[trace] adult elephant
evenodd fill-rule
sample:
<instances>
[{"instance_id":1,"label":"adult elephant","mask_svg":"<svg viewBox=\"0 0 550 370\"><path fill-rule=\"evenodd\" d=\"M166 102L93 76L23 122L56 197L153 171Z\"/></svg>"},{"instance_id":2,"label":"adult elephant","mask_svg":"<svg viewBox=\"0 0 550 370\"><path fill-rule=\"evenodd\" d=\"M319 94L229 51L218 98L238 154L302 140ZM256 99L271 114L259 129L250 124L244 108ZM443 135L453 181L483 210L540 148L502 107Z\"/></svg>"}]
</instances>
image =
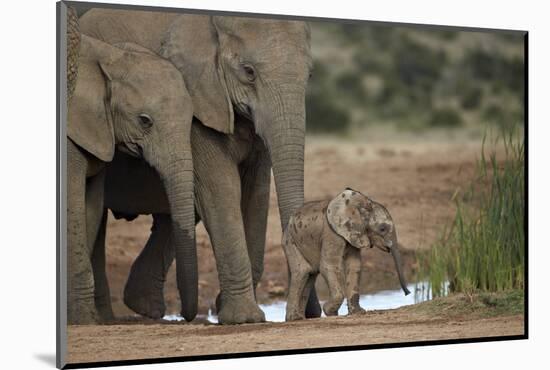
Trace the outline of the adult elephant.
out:
<instances>
[{"instance_id":1,"label":"adult elephant","mask_svg":"<svg viewBox=\"0 0 550 370\"><path fill-rule=\"evenodd\" d=\"M83 32L111 43L134 42L154 51L172 62L182 73L193 102L194 116L202 131L213 138L212 144L199 155L194 154L197 210L209 233L215 254L221 291L217 303L220 323L256 322L266 320L255 300L255 288L262 275L269 194L270 172L272 166L278 198L282 229L286 227L290 216L303 202L304 147L305 129L305 90L312 66L309 27L304 22L290 21L102 9L92 9L81 18L81 28ZM133 201L119 195L113 185L111 196L107 185L107 203L113 210L125 213L154 213L154 224L149 242L135 263L125 290L125 302L139 313L154 317L165 313L161 289L165 273L171 261L170 224L166 222L165 209L150 189L136 189ZM307 311L308 316L320 316L320 308L314 290ZM249 150L235 152L233 142L250 142ZM120 179L127 186L139 186L139 181L133 183ZM110 184L121 183L115 179L108 180Z\"/></svg>"}]
</instances>

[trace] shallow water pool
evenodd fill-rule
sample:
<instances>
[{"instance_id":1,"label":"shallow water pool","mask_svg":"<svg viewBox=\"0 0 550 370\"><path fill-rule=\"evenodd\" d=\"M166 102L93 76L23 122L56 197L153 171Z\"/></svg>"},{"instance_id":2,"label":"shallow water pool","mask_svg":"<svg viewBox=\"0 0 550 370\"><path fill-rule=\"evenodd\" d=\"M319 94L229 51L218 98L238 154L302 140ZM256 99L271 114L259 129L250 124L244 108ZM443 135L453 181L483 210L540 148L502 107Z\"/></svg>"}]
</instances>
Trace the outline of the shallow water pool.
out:
<instances>
[{"instance_id":1,"label":"shallow water pool","mask_svg":"<svg viewBox=\"0 0 550 370\"><path fill-rule=\"evenodd\" d=\"M360 295L360 306L366 310L372 310L393 309L417 303L431 299L432 295L428 282L409 283L408 288L411 292L407 297L401 289L391 290L384 290L369 294ZM267 321L276 322L285 322L286 301L277 301L269 304L259 304L260 308L264 311ZM183 320L182 316L173 314L164 316L163 319L171 321L179 321ZM210 311L207 316L207 320L213 323L217 323L219 318ZM347 304L345 300L339 310L339 315L347 315ZM325 316L323 312L322 317Z\"/></svg>"}]
</instances>

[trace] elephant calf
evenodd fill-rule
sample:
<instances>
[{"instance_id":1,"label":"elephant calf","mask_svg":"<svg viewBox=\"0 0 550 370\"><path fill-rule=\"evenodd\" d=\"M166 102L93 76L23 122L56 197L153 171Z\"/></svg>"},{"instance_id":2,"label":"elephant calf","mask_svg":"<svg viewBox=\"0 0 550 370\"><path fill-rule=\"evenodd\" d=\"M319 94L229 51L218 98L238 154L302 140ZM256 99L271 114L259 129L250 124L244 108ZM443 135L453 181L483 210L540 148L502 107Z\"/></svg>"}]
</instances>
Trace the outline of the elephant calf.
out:
<instances>
[{"instance_id":1,"label":"elephant calf","mask_svg":"<svg viewBox=\"0 0 550 370\"><path fill-rule=\"evenodd\" d=\"M359 306L359 289L361 266L360 249L375 246L384 251L392 253L402 288L406 296L410 293L406 286L402 271L395 226L391 216L385 207L357 191L347 188L331 200L309 202L305 204L293 214L283 235L283 245L289 266L290 278L286 316L287 321L303 319L307 298L319 272L325 279L329 288L330 299L323 305L323 310L327 316L336 315L345 297L347 301L349 314L360 314L366 312Z\"/></svg>"},{"instance_id":2,"label":"elephant calf","mask_svg":"<svg viewBox=\"0 0 550 370\"><path fill-rule=\"evenodd\" d=\"M106 279L104 247L94 249L100 230L100 222L104 214L104 180L107 163L112 162L116 148L145 161L158 172L166 189L170 209L180 292L184 287L189 296L181 305L185 319L193 319L196 313L197 290L196 255L194 236L193 168L190 147L190 133L192 117L192 105L183 78L175 66L141 47L129 43L116 47L82 34L79 48L78 73L73 94L68 106L67 139L67 173L68 323L73 324L87 324L110 319L112 315ZM101 297L97 294L100 285L105 295Z\"/></svg>"}]
</instances>

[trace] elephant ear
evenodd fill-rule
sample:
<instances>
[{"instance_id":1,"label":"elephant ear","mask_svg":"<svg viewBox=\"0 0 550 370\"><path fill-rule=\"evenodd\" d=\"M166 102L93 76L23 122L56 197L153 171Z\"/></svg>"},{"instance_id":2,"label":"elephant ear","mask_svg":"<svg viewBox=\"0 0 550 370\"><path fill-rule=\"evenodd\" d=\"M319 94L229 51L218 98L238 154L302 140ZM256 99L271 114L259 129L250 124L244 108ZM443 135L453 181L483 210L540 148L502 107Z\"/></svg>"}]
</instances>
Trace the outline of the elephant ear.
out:
<instances>
[{"instance_id":1,"label":"elephant ear","mask_svg":"<svg viewBox=\"0 0 550 370\"><path fill-rule=\"evenodd\" d=\"M218 61L218 57L221 52L218 35L210 16L188 14L177 17L168 29L163 39L159 53L163 57L171 61L181 72L193 103L194 116L206 126L223 133L233 133L234 124L233 109L223 71Z\"/></svg>"},{"instance_id":2,"label":"elephant ear","mask_svg":"<svg viewBox=\"0 0 550 370\"><path fill-rule=\"evenodd\" d=\"M80 147L104 162L110 162L114 156L115 146L114 133L109 106L110 102L110 86L112 79L108 65L93 63L82 63L79 67L79 74L74 93L69 105L68 116L67 136Z\"/></svg>"},{"instance_id":3,"label":"elephant ear","mask_svg":"<svg viewBox=\"0 0 550 370\"><path fill-rule=\"evenodd\" d=\"M350 244L357 248L365 248L370 246L370 242L367 235L367 225L370 214L372 211L372 203L367 197L352 189L347 188L332 200L329 203L327 209L327 219L331 228L335 232L346 240Z\"/></svg>"}]
</instances>

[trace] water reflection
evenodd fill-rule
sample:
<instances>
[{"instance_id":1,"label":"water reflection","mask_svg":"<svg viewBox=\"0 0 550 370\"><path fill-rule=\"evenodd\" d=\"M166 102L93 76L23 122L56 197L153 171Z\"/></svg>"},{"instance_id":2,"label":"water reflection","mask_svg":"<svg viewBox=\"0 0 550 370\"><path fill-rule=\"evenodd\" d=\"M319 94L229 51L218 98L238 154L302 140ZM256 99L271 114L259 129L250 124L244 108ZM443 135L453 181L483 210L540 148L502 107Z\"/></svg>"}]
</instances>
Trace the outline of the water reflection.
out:
<instances>
[{"instance_id":1,"label":"water reflection","mask_svg":"<svg viewBox=\"0 0 550 370\"><path fill-rule=\"evenodd\" d=\"M428 282L419 282L408 285L409 290L415 293L406 296L401 289L379 291L372 294L365 294L360 296L360 305L366 310L374 310L393 309L429 300L432 298L431 288ZM276 322L285 322L286 301L278 301L270 304L261 304L260 308L264 311L267 321ZM177 321L183 320L182 316L176 315L165 315L164 320ZM206 319L214 324L218 322L217 316L212 314L210 310ZM347 315L347 305L345 300L339 310L339 315ZM443 291L448 292L448 282ZM322 316L325 316L323 312Z\"/></svg>"}]
</instances>

